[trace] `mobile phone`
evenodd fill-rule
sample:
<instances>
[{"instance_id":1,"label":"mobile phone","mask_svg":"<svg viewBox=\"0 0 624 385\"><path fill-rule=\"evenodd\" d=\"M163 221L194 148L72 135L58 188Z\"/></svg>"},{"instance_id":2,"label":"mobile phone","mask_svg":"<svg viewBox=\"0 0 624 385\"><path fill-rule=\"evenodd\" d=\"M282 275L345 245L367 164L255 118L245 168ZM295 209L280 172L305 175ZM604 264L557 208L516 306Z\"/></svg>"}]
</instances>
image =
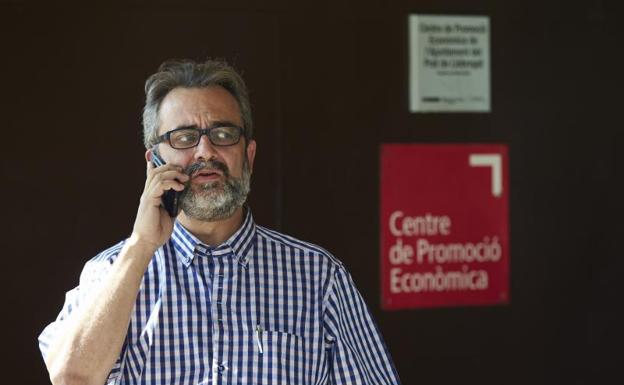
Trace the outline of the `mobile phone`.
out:
<instances>
[{"instance_id":1,"label":"mobile phone","mask_svg":"<svg viewBox=\"0 0 624 385\"><path fill-rule=\"evenodd\" d=\"M163 193L162 198L162 206L164 207L171 217L177 217L180 211L179 202L180 192L170 189ZM156 151L152 151L152 164L156 167L166 164L166 163L159 155Z\"/></svg>"}]
</instances>

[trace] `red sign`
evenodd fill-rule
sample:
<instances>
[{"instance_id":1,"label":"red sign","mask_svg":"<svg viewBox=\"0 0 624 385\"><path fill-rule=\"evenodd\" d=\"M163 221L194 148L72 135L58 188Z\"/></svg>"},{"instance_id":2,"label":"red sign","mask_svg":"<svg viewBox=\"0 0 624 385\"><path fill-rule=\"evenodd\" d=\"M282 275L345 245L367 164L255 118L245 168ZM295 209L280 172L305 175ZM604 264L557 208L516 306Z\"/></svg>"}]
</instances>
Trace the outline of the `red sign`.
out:
<instances>
[{"instance_id":1,"label":"red sign","mask_svg":"<svg viewBox=\"0 0 624 385\"><path fill-rule=\"evenodd\" d=\"M509 178L507 145L497 144L472 145L442 144L383 144L381 150L381 267L382 305L384 309L501 304L509 302L509 244L508 211Z\"/></svg>"}]
</instances>

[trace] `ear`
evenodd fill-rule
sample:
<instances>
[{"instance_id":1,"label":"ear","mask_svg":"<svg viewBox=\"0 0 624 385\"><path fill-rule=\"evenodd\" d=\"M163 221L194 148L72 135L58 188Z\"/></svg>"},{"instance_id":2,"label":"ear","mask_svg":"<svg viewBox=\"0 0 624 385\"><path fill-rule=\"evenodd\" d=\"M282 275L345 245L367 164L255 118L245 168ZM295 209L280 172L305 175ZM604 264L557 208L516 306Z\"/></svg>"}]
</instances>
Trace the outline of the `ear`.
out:
<instances>
[{"instance_id":1,"label":"ear","mask_svg":"<svg viewBox=\"0 0 624 385\"><path fill-rule=\"evenodd\" d=\"M250 140L246 148L246 154L249 166L250 172L254 173L253 172L253 168L256 151L256 141L254 140Z\"/></svg>"},{"instance_id":2,"label":"ear","mask_svg":"<svg viewBox=\"0 0 624 385\"><path fill-rule=\"evenodd\" d=\"M150 162L152 159L152 149L150 148L151 149L147 149L145 153L145 158L147 162Z\"/></svg>"}]
</instances>

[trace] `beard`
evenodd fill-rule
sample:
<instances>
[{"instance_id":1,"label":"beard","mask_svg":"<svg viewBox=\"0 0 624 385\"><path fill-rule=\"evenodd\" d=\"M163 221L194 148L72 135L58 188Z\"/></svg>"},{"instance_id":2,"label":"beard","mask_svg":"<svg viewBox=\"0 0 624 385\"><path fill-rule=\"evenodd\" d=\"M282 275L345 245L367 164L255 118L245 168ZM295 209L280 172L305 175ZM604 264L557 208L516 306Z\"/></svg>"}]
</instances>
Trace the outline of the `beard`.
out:
<instances>
[{"instance_id":1,"label":"beard","mask_svg":"<svg viewBox=\"0 0 624 385\"><path fill-rule=\"evenodd\" d=\"M196 171L205 168L216 169L221 171L224 177L224 181L217 181L194 185L189 182L185 189L181 194L179 198L180 208L191 218L203 221L215 221L230 218L235 212L240 207L244 204L250 191L250 181L251 175L247 158L245 158L243 164L241 178L233 177L224 163L217 161L207 161L194 163L185 169L186 175L191 175Z\"/></svg>"}]
</instances>

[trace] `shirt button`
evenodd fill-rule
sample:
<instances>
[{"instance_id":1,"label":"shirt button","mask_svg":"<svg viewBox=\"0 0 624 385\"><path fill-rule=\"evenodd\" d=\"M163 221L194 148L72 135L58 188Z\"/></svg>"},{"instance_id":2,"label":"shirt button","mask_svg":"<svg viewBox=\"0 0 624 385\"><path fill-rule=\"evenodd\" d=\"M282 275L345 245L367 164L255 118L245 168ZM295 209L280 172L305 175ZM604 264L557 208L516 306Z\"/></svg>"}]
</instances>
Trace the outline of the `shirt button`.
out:
<instances>
[{"instance_id":1,"label":"shirt button","mask_svg":"<svg viewBox=\"0 0 624 385\"><path fill-rule=\"evenodd\" d=\"M217 369L219 373L221 373L225 371L226 369L227 368L223 365L218 365Z\"/></svg>"}]
</instances>

